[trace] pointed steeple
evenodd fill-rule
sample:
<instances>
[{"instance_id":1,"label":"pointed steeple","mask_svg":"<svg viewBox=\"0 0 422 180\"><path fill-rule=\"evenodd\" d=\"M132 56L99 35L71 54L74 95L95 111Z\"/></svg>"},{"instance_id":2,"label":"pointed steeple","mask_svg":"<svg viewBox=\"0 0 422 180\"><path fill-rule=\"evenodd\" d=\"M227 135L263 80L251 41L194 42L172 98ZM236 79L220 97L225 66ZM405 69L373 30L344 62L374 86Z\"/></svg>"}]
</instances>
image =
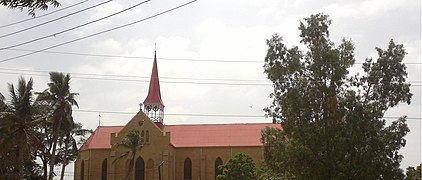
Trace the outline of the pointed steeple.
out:
<instances>
[{"instance_id":1,"label":"pointed steeple","mask_svg":"<svg viewBox=\"0 0 422 180\"><path fill-rule=\"evenodd\" d=\"M144 111L151 120L155 122L159 122L159 123L163 124L164 112L164 105L161 98L160 86L158 72L157 63L156 52L155 50L153 66L151 76L148 94L146 99L144 101Z\"/></svg>"}]
</instances>

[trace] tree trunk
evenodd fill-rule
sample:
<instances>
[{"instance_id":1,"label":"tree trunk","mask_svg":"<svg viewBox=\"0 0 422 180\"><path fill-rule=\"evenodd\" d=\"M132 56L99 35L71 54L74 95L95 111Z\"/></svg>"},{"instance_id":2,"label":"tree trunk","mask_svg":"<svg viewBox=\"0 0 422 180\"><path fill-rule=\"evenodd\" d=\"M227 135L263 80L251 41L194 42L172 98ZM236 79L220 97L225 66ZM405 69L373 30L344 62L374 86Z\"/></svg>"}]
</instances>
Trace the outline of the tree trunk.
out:
<instances>
[{"instance_id":1,"label":"tree trunk","mask_svg":"<svg viewBox=\"0 0 422 180\"><path fill-rule=\"evenodd\" d=\"M131 180L133 176L132 177L133 167L135 162L135 158L136 152L132 152L132 157L130 162L129 165L127 176L127 180Z\"/></svg>"},{"instance_id":2,"label":"tree trunk","mask_svg":"<svg viewBox=\"0 0 422 180\"><path fill-rule=\"evenodd\" d=\"M43 167L43 179L46 180L47 180L47 179L48 175L47 177L48 171L48 164L46 159L42 159Z\"/></svg>"},{"instance_id":3,"label":"tree trunk","mask_svg":"<svg viewBox=\"0 0 422 180\"><path fill-rule=\"evenodd\" d=\"M53 136L53 146L50 162L50 167L49 178L47 179L52 180L53 180L54 168L55 161L56 155L55 156L56 150L57 142L59 134L59 133L61 122L59 121L56 129Z\"/></svg>"},{"instance_id":4,"label":"tree trunk","mask_svg":"<svg viewBox=\"0 0 422 180\"><path fill-rule=\"evenodd\" d=\"M18 151L18 155L17 159L18 163L17 162L18 166L18 178L19 180L23 180L24 178L24 170L23 172L24 167L23 154L24 156L23 151L23 145L21 145L23 144L19 145Z\"/></svg>"},{"instance_id":5,"label":"tree trunk","mask_svg":"<svg viewBox=\"0 0 422 180\"><path fill-rule=\"evenodd\" d=\"M68 148L69 141L69 137L67 137L65 141L65 150L63 163L62 167L60 180L63 180L64 178L64 176L65 168L67 164Z\"/></svg>"}]
</instances>

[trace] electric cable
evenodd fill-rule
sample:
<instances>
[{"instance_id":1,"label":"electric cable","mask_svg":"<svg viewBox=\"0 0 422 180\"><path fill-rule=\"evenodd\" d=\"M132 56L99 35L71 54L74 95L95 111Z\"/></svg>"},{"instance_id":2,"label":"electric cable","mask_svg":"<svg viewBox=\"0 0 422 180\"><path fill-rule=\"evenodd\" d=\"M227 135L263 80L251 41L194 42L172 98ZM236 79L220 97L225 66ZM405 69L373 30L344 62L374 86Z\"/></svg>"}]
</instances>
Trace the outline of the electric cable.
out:
<instances>
[{"instance_id":1,"label":"electric cable","mask_svg":"<svg viewBox=\"0 0 422 180\"><path fill-rule=\"evenodd\" d=\"M43 51L42 53L56 54L71 55L79 56L94 57L116 58L133 59L139 60L140 59L146 59L150 61L151 57L143 56L137 56L115 55L105 54L83 53L73 52L55 51ZM264 61L245 60L225 59L206 59L184 58L164 58L160 57L159 59L161 60L168 61L180 61L201 62L209 62L228 63L263 63ZM33 52L37 50L24 49L16 48L11 48L6 50L29 52ZM413 65L418 65L422 64L422 62L403 62L404 64ZM353 64L363 64L363 62L356 62ZM105 59L100 59L103 60Z\"/></svg>"},{"instance_id":2,"label":"electric cable","mask_svg":"<svg viewBox=\"0 0 422 180\"><path fill-rule=\"evenodd\" d=\"M0 50L3 50L15 47L17 47L34 42L51 37L55 37L57 35L77 29L93 23L106 19L124 12L134 8L143 4L152 0L146 0L127 8L122 10L107 16L91 21L74 27L60 31L56 33L41 37L34 39L21 43L6 47L2 48L0 48ZM109 0L111 1L113 0Z\"/></svg>"},{"instance_id":3,"label":"electric cable","mask_svg":"<svg viewBox=\"0 0 422 180\"><path fill-rule=\"evenodd\" d=\"M0 38L8 37L9 36L23 32L34 28L39 27L43 25L48 24L52 22L54 22L61 19L74 15L82 12L99 6L110 2L113 0L109 0L89 7L83 9L66 15L50 20L36 25L25 28L20 30L3 35L0 35ZM27 42L33 42L33 40L29 41ZM47 37L50 37L54 35L51 35ZM17 47L16 45L12 47ZM23 44L27 44L25 43L20 43ZM0 49L1 51L3 48Z\"/></svg>"},{"instance_id":4,"label":"electric cable","mask_svg":"<svg viewBox=\"0 0 422 180\"><path fill-rule=\"evenodd\" d=\"M232 114L209 114L189 113L165 113L166 116L181 116L200 117L218 117L237 118L265 118L265 115L252 115ZM96 113L115 114L136 114L136 112L115 111L95 110L75 109L71 111L73 111L87 113ZM422 117L406 117L406 119L413 120L421 120L422 118ZM382 118L389 119L397 119L401 117L391 116L385 116Z\"/></svg>"},{"instance_id":5,"label":"electric cable","mask_svg":"<svg viewBox=\"0 0 422 180\"><path fill-rule=\"evenodd\" d=\"M238 83L228 82L230 83L224 82L207 82L187 81L160 81L160 83L177 84L191 84L212 85L225 85L236 86L240 85L249 86L268 86L268 87L272 86L272 83ZM91 77L71 76L75 79L94 80L107 80L111 81L132 82L140 82L147 83L151 81L148 79L144 80L137 79L133 79L113 78L93 77L92 77ZM29 73L9 72L4 72L0 71L0 74L8 74L21 75L36 76L40 76L47 77L50 75L46 74L39 74ZM419 87L422 86L422 84L411 84L411 87L415 86Z\"/></svg>"},{"instance_id":6,"label":"electric cable","mask_svg":"<svg viewBox=\"0 0 422 180\"><path fill-rule=\"evenodd\" d=\"M61 43L45 48L21 55L16 56L9 58L5 58L7 59L0 60L0 63L16 59L24 57L41 52L58 47L75 42L92 37L102 34L119 29L129 26L148 20L167 13L183 7L188 5L197 1L198 0L193 0L173 8L167 10L148 17L129 23L119 26L102 31L85 36L75 39Z\"/></svg>"},{"instance_id":7,"label":"electric cable","mask_svg":"<svg viewBox=\"0 0 422 180\"><path fill-rule=\"evenodd\" d=\"M195 80L214 81L236 81L255 82L268 82L268 80L262 80L254 79L256 80L246 79L233 79L213 78L200 78L180 77L172 77L160 76L160 78L167 79L187 80ZM84 73L72 72L65 72L63 73L68 73L72 75L92 76L110 77L129 78L141 78L148 79L149 81L150 77L148 76L128 75L107 74ZM20 69L0 68L0 70L12 71L16 73L16 71L29 72L42 73L47 74L52 71L31 70L21 69Z\"/></svg>"},{"instance_id":8,"label":"electric cable","mask_svg":"<svg viewBox=\"0 0 422 180\"><path fill-rule=\"evenodd\" d=\"M36 17L26 19L19 21L11 23L5 25L1 25L0 28L8 27L14 25L18 24L32 20L43 17L59 12L76 6L84 3L89 1L90 0L86 0L79 2L75 4L61 8L45 14L38 16L34 16Z\"/></svg>"}]
</instances>

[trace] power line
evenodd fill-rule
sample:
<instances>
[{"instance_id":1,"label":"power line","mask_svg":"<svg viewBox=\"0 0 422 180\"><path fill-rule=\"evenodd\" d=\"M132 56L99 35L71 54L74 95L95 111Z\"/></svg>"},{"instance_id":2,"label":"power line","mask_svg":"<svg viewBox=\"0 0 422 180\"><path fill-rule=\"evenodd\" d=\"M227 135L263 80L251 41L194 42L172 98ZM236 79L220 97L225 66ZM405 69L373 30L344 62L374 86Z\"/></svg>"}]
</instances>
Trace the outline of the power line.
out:
<instances>
[{"instance_id":1,"label":"power line","mask_svg":"<svg viewBox=\"0 0 422 180\"><path fill-rule=\"evenodd\" d=\"M187 80L195 80L214 81L236 81L255 82L268 82L268 80L262 80L254 79L256 80L246 79L232 79L212 78L200 78L180 77L172 77L160 76L160 78L167 79ZM130 78L143 78L148 79L151 77L147 76L143 76L127 75L108 74L104 74L84 73L70 72L66 72L64 73L68 73L72 75L93 76L119 77ZM1 68L0 66L0 70L13 71L15 74L17 70L18 71L29 72L43 73L47 74L52 71L29 70L23 69L19 69Z\"/></svg>"},{"instance_id":2,"label":"power line","mask_svg":"<svg viewBox=\"0 0 422 180\"><path fill-rule=\"evenodd\" d=\"M60 31L56 33L41 37L28 41L10 46L2 48L0 48L0 50L3 50L15 47L17 47L34 42L51 37L55 37L57 35L77 29L93 23L98 22L102 20L106 19L124 12L134 8L143 4L152 0L146 0L127 8L122 10L107 16L91 21L74 27ZM111 1L113 0L109 0ZM1 39L1 35L0 37Z\"/></svg>"},{"instance_id":3,"label":"power line","mask_svg":"<svg viewBox=\"0 0 422 180\"><path fill-rule=\"evenodd\" d=\"M235 83L215 82L200 82L188 81L190 82L184 81L160 81L160 83L177 84L193 84L212 85L237 85L256 86L270 86L273 84L265 83ZM72 78L76 79L95 80L106 80L117 81L136 82L140 82L147 83L150 81L148 80L132 79L112 78L107 78L91 77L87 77L73 76ZM41 76L48 77L48 74L38 74L28 73L8 72L1 72L0 70L0 74L9 74L24 75L37 76Z\"/></svg>"},{"instance_id":4,"label":"power line","mask_svg":"<svg viewBox=\"0 0 422 180\"><path fill-rule=\"evenodd\" d=\"M48 24L52 22L54 22L61 19L74 15L82 12L99 6L110 2L113 0L109 0L104 2L103 2L77 11L60 17L44 22L36 25L13 32L8 34L2 35L0 37L1 38L7 37L12 35L20 33L34 28L39 27L43 25ZM13 45L15 46L9 46L12 47L17 47L17 45ZM32 41L26 41L28 42L32 42L35 40L30 40ZM21 43L22 45L28 43ZM54 35L51 35L47 37L50 37ZM5 48L1 48L0 50L2 50Z\"/></svg>"},{"instance_id":5,"label":"power line","mask_svg":"<svg viewBox=\"0 0 422 180\"><path fill-rule=\"evenodd\" d=\"M267 79L263 80L254 79L256 80L248 79L233 79L213 78L200 78L180 77L172 77L160 76L160 78L167 79L191 80L195 80L216 81L236 81L257 82L268 82L268 80ZM108 74L103 74L87 73L69 72L65 72L63 73L68 73L73 75L92 76L112 77L135 78L144 78L148 79L151 77L147 76L128 75ZM23 69L5 68L1 68L0 66L0 70L12 71L15 73L17 72L15 71L32 72L41 73L45 73L44 75L49 73L52 71L32 70ZM409 80L405 82L413 83L417 83L422 82L422 80Z\"/></svg>"},{"instance_id":6,"label":"power line","mask_svg":"<svg viewBox=\"0 0 422 180\"><path fill-rule=\"evenodd\" d=\"M246 86L270 86L273 84L269 83L243 83L223 82L207 82L187 81L160 81L161 83L176 84L191 84L212 85L224 85L239 86L237 85ZM133 82L137 82L148 83L149 81L148 79L144 80L136 79L114 78L95 77L77 76L73 76L71 77L75 79L94 80L107 80L116 81ZM0 74L14 74L19 75L40 76L47 77L50 75L46 74L25 73L13 72L6 72L0 71ZM411 84L411 86L422 86L421 84ZM189 79L191 80L201 80L199 79ZM189 78L177 78L180 79L187 79Z\"/></svg>"},{"instance_id":7,"label":"power line","mask_svg":"<svg viewBox=\"0 0 422 180\"><path fill-rule=\"evenodd\" d=\"M164 115L169 116L180 116L199 117L218 117L237 118L265 118L265 115L253 115L233 114L206 114L188 113L167 113ZM136 112L113 111L95 110L90 110L76 109L72 111L87 113L95 113L114 114L136 114ZM422 117L406 117L406 119L413 120L421 120L422 118ZM385 116L382 118L389 119L397 119L401 117L389 116Z\"/></svg>"},{"instance_id":8,"label":"power line","mask_svg":"<svg viewBox=\"0 0 422 180\"><path fill-rule=\"evenodd\" d=\"M140 19L140 20L129 23L119 26L102 31L79 38L72 40L68 41L58 44L42 49L36 51L21 55L1 60L0 59L0 63L24 57L41 52L47 50L62 46L68 44L75 42L92 37L102 34L119 29L129 26L148 20L167 13L183 7L188 5L197 1L198 0L193 0L173 8L167 10L148 17L146 18Z\"/></svg>"},{"instance_id":9,"label":"power line","mask_svg":"<svg viewBox=\"0 0 422 180\"><path fill-rule=\"evenodd\" d=\"M53 11L39 16L34 16L36 17L26 19L19 21L4 25L0 26L0 28L8 27L14 25L18 24L32 20L43 17L59 12L64 10L67 9L71 8L84 3L89 1L87 0L83 0L85 1L82 1L72 5L58 9Z\"/></svg>"},{"instance_id":10,"label":"power line","mask_svg":"<svg viewBox=\"0 0 422 180\"><path fill-rule=\"evenodd\" d=\"M80 56L97 57L114 58L135 59L146 59L150 61L151 57L143 56L136 56L116 55L104 54L84 53L74 52L54 51L44 51L41 53L58 54L69 55ZM263 61L246 60L224 59L206 59L184 58L164 58L160 57L159 59L161 60L168 61L180 61L201 62L208 62L229 63L259 63L261 64L265 62ZM14 48L9 48L11 49L6 49L9 50L27 52L33 52L37 50ZM422 64L422 62L404 62L404 64L412 65L421 64ZM354 64L363 64L363 62L357 62Z\"/></svg>"}]
</instances>

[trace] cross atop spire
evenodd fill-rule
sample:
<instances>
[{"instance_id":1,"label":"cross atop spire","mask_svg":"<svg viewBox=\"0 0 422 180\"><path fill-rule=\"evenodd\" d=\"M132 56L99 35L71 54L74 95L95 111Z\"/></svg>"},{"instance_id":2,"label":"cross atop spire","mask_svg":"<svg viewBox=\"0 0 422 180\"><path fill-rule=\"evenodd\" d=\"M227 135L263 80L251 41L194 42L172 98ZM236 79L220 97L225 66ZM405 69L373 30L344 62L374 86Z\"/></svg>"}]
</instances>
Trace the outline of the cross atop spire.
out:
<instances>
[{"instance_id":1,"label":"cross atop spire","mask_svg":"<svg viewBox=\"0 0 422 180\"><path fill-rule=\"evenodd\" d=\"M155 122L159 122L163 125L164 109L164 105L161 98L160 86L158 72L157 63L156 52L155 50L153 65L150 82L149 89L147 97L144 101L144 111L151 120Z\"/></svg>"}]
</instances>

